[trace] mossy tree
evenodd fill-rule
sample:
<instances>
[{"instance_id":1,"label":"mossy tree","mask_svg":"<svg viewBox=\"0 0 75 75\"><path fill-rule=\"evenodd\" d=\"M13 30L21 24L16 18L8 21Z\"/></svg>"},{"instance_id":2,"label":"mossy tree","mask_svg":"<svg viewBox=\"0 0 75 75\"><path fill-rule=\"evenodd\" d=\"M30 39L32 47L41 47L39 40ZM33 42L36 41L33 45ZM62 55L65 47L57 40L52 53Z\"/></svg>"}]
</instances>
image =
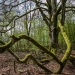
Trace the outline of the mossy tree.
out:
<instances>
[{"instance_id":1,"label":"mossy tree","mask_svg":"<svg viewBox=\"0 0 75 75\"><path fill-rule=\"evenodd\" d=\"M39 1L35 0L29 0L25 1L14 6L11 7L15 7L18 6L18 5L28 1L31 1L35 3L37 7L38 8L35 8L27 12L20 16L15 16L11 19L9 20L9 24L3 26L3 27L8 26L12 21L16 22L15 21L21 18L29 13L38 9L39 9L39 13L40 12L42 17L49 29L49 34L50 38L51 48L52 50L53 48L54 52L52 52L49 50L48 50L33 39L30 37L23 34L24 35L20 35L18 36L12 35L10 36L11 40L7 43L5 43L2 41L0 41L1 45L2 44L4 45L0 46L0 53L2 53L6 51L6 50L15 57L18 62L22 63L26 63L29 58L31 58L31 60L32 60L40 67L44 70L49 73L61 73L68 59L71 59L68 57L70 57L71 51L71 43L66 34L64 28L65 12L65 4L67 0L61 0L61 5L57 6L57 0L46 0L45 4L44 2L43 4L42 2L38 0ZM23 59L19 59L19 57L11 50L10 49L11 46L20 40L22 39L25 39L31 42L41 50L43 51L54 58L55 61L60 65L57 71L55 72L52 71L48 69L38 62L33 56L29 54ZM58 35L60 29L61 33L62 34L65 41L67 45L67 48L65 53L62 59L60 60L56 57L54 53L55 51L56 48L57 50L58 40ZM59 22L57 18L61 10L62 10L61 21L60 23L60 20ZM46 11L47 13L47 14L45 13ZM71 57L71 58L75 58L73 57ZM41 6L44 5L43 7Z\"/></svg>"},{"instance_id":2,"label":"mossy tree","mask_svg":"<svg viewBox=\"0 0 75 75\"><path fill-rule=\"evenodd\" d=\"M6 50L15 57L18 62L22 63L26 63L29 58L31 58L31 60L32 60L40 67L44 70L49 73L61 73L66 63L70 56L71 52L71 43L66 34L64 30L63 26L62 26L60 21L58 21L59 27L63 36L65 41L67 45L67 48L65 53L62 59L60 60L51 52L44 47L38 43L33 39L25 35L14 36L14 35L11 36L11 40L7 43L5 44L4 42L0 41L1 45L2 44L4 45L0 46L0 53L2 53L6 51ZM40 49L54 58L54 59L60 66L56 72L54 72L48 69L41 64L30 54L29 54L23 59L19 59L19 58L14 52L10 50L10 48L12 45L22 39L25 39L31 42Z\"/></svg>"}]
</instances>

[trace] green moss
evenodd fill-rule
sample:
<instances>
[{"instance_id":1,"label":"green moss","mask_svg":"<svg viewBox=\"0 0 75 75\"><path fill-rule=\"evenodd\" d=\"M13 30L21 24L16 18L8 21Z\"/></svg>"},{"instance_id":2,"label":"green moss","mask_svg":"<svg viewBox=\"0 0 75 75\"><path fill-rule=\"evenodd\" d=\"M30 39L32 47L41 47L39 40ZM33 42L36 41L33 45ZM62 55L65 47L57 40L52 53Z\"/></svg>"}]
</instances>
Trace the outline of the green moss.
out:
<instances>
[{"instance_id":1,"label":"green moss","mask_svg":"<svg viewBox=\"0 0 75 75\"><path fill-rule=\"evenodd\" d=\"M55 56L56 52L56 49L52 48L51 47L51 51Z\"/></svg>"},{"instance_id":2,"label":"green moss","mask_svg":"<svg viewBox=\"0 0 75 75\"><path fill-rule=\"evenodd\" d=\"M70 54L69 60L70 62L69 63L73 66L75 63L75 56L71 55Z\"/></svg>"},{"instance_id":3,"label":"green moss","mask_svg":"<svg viewBox=\"0 0 75 75\"><path fill-rule=\"evenodd\" d=\"M0 47L0 50L3 52L8 49L14 44L20 40L23 39L25 39L31 42L41 50L53 57L60 65L61 63L61 61L51 52L41 45L40 44L30 37L25 35L20 35L16 37L17 36L12 35L11 38L12 38L9 42L4 45Z\"/></svg>"},{"instance_id":4,"label":"green moss","mask_svg":"<svg viewBox=\"0 0 75 75\"><path fill-rule=\"evenodd\" d=\"M30 59L35 63L41 68L45 71L49 73L52 73L52 71L51 71L45 67L34 58L31 54L27 54L23 59L19 59L19 58L15 53L10 50L7 51L14 56L18 62L22 63L26 63L28 60L29 59Z\"/></svg>"},{"instance_id":5,"label":"green moss","mask_svg":"<svg viewBox=\"0 0 75 75\"><path fill-rule=\"evenodd\" d=\"M62 59L61 60L62 63L56 72L57 73L61 73L67 61L68 60L72 50L71 47L71 43L66 33L65 32L64 28L60 21L58 21L58 24L60 28L61 32L61 34L62 34L67 46L66 52L65 53Z\"/></svg>"},{"instance_id":6,"label":"green moss","mask_svg":"<svg viewBox=\"0 0 75 75\"><path fill-rule=\"evenodd\" d=\"M43 63L47 63L51 61L48 59L44 59L39 62Z\"/></svg>"},{"instance_id":7,"label":"green moss","mask_svg":"<svg viewBox=\"0 0 75 75\"><path fill-rule=\"evenodd\" d=\"M22 63L26 63L31 56L31 54L28 54L24 57L26 58L20 59L21 64Z\"/></svg>"}]
</instances>

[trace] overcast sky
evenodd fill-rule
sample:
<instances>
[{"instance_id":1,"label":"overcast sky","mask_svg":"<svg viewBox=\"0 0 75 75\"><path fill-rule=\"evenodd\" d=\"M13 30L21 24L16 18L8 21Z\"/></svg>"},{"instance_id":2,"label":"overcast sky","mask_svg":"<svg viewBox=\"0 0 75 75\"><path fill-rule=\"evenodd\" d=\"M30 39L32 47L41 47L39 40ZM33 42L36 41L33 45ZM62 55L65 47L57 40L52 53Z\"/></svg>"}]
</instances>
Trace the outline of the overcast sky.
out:
<instances>
[{"instance_id":1,"label":"overcast sky","mask_svg":"<svg viewBox=\"0 0 75 75\"><path fill-rule=\"evenodd\" d=\"M46 0L41 0L44 2L46 2ZM58 3L60 0L57 0Z\"/></svg>"},{"instance_id":2,"label":"overcast sky","mask_svg":"<svg viewBox=\"0 0 75 75\"><path fill-rule=\"evenodd\" d=\"M19 7L20 12L24 13L23 12L25 11L21 8L25 6L21 4ZM41 0L42 2L46 2L46 0ZM21 1L22 0L18 0L20 4ZM58 3L60 0L57 0Z\"/></svg>"}]
</instances>

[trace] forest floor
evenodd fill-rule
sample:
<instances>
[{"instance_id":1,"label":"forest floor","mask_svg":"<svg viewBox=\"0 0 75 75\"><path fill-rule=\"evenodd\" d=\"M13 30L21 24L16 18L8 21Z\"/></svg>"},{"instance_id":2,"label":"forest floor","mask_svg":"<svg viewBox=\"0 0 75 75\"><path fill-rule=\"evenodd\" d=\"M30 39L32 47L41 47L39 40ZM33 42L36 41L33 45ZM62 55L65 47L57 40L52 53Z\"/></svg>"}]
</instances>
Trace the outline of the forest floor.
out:
<instances>
[{"instance_id":1,"label":"forest floor","mask_svg":"<svg viewBox=\"0 0 75 75\"><path fill-rule=\"evenodd\" d=\"M29 60L31 62L27 64L25 64L21 63L23 64L17 63L16 63L14 67L14 62L15 58L10 54L8 52L4 52L6 53L0 54L0 75L55 75L53 74L49 74L45 72L34 63L33 62ZM63 70L62 74L56 74L59 75L75 75L75 65L70 64L72 63L67 62ZM51 61L43 65L45 66L51 70L55 71L59 66L54 60L51 60ZM25 53L23 52L19 52L15 54L19 54L17 55L22 58L25 56ZM59 57L60 58L63 56L60 54ZM74 50L73 55L75 52ZM14 68L15 66L15 70Z\"/></svg>"}]
</instances>

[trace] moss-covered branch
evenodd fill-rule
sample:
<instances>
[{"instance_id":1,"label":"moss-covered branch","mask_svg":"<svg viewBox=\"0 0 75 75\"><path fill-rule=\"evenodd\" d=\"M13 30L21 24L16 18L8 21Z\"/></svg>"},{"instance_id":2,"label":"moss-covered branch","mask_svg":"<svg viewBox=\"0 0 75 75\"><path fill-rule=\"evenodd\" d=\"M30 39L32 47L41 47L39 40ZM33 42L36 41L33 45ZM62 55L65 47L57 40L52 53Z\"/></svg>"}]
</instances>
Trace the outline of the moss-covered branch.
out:
<instances>
[{"instance_id":1,"label":"moss-covered branch","mask_svg":"<svg viewBox=\"0 0 75 75\"><path fill-rule=\"evenodd\" d=\"M34 58L31 54L27 54L23 59L20 59L14 52L9 49L7 49L8 52L15 57L16 60L20 63L26 63L30 57L31 61L32 59L33 61L34 62L41 68L48 73L54 73L45 67ZM5 43L2 41L0 41L0 43L4 45Z\"/></svg>"},{"instance_id":2,"label":"moss-covered branch","mask_svg":"<svg viewBox=\"0 0 75 75\"><path fill-rule=\"evenodd\" d=\"M9 49L12 45L22 39L25 39L31 42L40 49L46 53L52 56L60 65L60 66L56 72L57 73L61 73L65 65L67 60L68 60L71 53L71 43L67 35L64 30L63 25L62 27L61 22L58 22L59 26L60 29L64 39L67 45L67 49L62 59L61 60L61 61L51 52L37 42L35 40L30 37L25 35L21 35L17 36L17 37L13 35L11 36L11 40L7 43L4 45L0 46L0 52L3 52L8 49L8 50L16 59L17 60L22 63L26 62L30 57L38 66L39 66L43 69L44 67L44 70L48 72L48 71L52 72L46 68L35 60L35 58L31 55L27 55L24 59L20 59L11 51Z\"/></svg>"},{"instance_id":3,"label":"moss-covered branch","mask_svg":"<svg viewBox=\"0 0 75 75\"><path fill-rule=\"evenodd\" d=\"M74 65L75 63L75 56L71 55L70 54L69 60L72 65Z\"/></svg>"},{"instance_id":4,"label":"moss-covered branch","mask_svg":"<svg viewBox=\"0 0 75 75\"><path fill-rule=\"evenodd\" d=\"M75 59L75 56L72 55L71 54L69 59L72 59L70 58Z\"/></svg>"},{"instance_id":5,"label":"moss-covered branch","mask_svg":"<svg viewBox=\"0 0 75 75\"><path fill-rule=\"evenodd\" d=\"M28 36L24 35L20 35L16 37L17 36L12 35L11 38L11 40L7 43L4 45L0 46L0 53L4 52L7 48L8 49L15 43L22 39L25 39L31 42L40 49L46 53L50 55L60 64L61 64L61 61L51 52L41 45L35 41L35 40Z\"/></svg>"},{"instance_id":6,"label":"moss-covered branch","mask_svg":"<svg viewBox=\"0 0 75 75\"><path fill-rule=\"evenodd\" d=\"M17 55L12 51L9 49L8 48L8 52L14 56L18 62L22 63L26 63L30 57L31 61L32 59L33 61L34 62L41 68L48 73L54 73L45 67L34 58L31 54L27 54L23 59L19 59Z\"/></svg>"},{"instance_id":7,"label":"moss-covered branch","mask_svg":"<svg viewBox=\"0 0 75 75\"><path fill-rule=\"evenodd\" d=\"M58 21L58 24L62 34L67 46L66 52L65 53L62 59L61 58L62 66L61 64L57 72L57 73L61 73L61 72L63 69L65 65L67 60L68 60L72 50L71 47L71 43L66 33L65 32L64 28L60 21Z\"/></svg>"},{"instance_id":8,"label":"moss-covered branch","mask_svg":"<svg viewBox=\"0 0 75 75\"><path fill-rule=\"evenodd\" d=\"M66 43L67 47L66 51L64 55L64 56L61 61L64 62L68 59L70 55L72 50L71 47L71 42L68 37L66 33L65 32L64 28L59 21L59 26L61 30L61 32Z\"/></svg>"}]
</instances>

